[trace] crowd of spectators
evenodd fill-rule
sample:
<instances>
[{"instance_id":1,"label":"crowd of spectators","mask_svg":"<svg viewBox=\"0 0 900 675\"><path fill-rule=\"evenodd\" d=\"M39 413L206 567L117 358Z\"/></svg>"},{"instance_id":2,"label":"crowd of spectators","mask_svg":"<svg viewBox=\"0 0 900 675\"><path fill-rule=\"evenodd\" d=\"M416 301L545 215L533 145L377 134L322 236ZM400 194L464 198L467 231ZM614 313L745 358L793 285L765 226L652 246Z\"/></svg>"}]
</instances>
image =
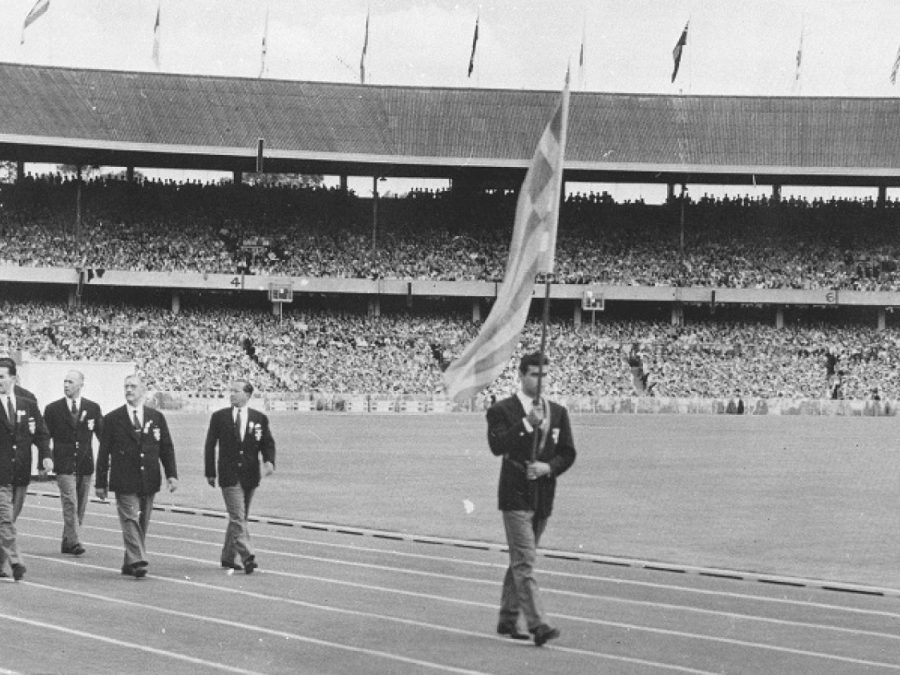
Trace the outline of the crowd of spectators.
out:
<instances>
[{"instance_id":1,"label":"crowd of spectators","mask_svg":"<svg viewBox=\"0 0 900 675\"><path fill-rule=\"evenodd\" d=\"M26 352L39 359L135 361L153 389L166 392L221 393L230 378L244 376L256 383L262 394L391 394L432 395L442 393L442 371L478 330L473 322L449 315L396 314L379 317L296 308L287 309L281 319L264 310L190 306L177 313L145 305L87 305L75 310L51 302L1 301L0 306L0 352ZM636 344L656 396L722 398L736 393L753 398L829 398L831 386L826 377L826 350L834 353L842 377L841 396L850 399L900 399L900 330L890 327L882 331L859 326L790 325L782 329L755 323L697 322L675 327L662 322L632 320L608 321L576 328L569 322L551 321L546 349L555 366L547 388L555 394L594 396L631 396L634 392L632 373L623 355ZM515 389L518 352L488 394L503 395ZM518 351L534 349L540 339L539 324L528 323Z\"/></svg>"},{"instance_id":2,"label":"crowd of spectators","mask_svg":"<svg viewBox=\"0 0 900 675\"><path fill-rule=\"evenodd\" d=\"M51 175L0 186L0 263L109 269L343 277L498 281L504 272L515 207L515 195L509 191L467 193L415 191L402 198L381 198L374 228L371 201L339 190L310 186L263 186L137 181L106 177L87 181L82 185L80 223L76 217L76 180ZM829 200L702 197L684 200L684 227L679 199L666 204L616 203L607 194L573 193L562 206L556 256L556 274L558 282L753 288L900 290L900 207L894 200L878 208L872 200Z\"/></svg>"}]
</instances>

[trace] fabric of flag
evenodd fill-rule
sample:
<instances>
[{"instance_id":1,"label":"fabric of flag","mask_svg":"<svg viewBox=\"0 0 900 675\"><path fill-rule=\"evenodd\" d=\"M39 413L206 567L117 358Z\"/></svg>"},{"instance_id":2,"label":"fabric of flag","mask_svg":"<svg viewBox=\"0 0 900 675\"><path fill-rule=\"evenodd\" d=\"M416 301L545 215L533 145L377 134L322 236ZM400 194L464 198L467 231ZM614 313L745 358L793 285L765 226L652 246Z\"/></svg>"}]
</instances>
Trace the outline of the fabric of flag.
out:
<instances>
[{"instance_id":1,"label":"fabric of flag","mask_svg":"<svg viewBox=\"0 0 900 675\"><path fill-rule=\"evenodd\" d=\"M159 58L160 44L160 11L161 7L158 5L153 32L152 60L158 69L160 64Z\"/></svg>"},{"instance_id":2,"label":"fabric of flag","mask_svg":"<svg viewBox=\"0 0 900 675\"><path fill-rule=\"evenodd\" d=\"M49 7L49 0L37 0L27 15L24 20L21 37L21 44L24 44L25 38L25 30L33 23L48 11Z\"/></svg>"},{"instance_id":3,"label":"fabric of flag","mask_svg":"<svg viewBox=\"0 0 900 675\"><path fill-rule=\"evenodd\" d=\"M900 69L900 47L898 50L892 69L890 77L891 84L895 84L898 72L898 69Z\"/></svg>"},{"instance_id":4,"label":"fabric of flag","mask_svg":"<svg viewBox=\"0 0 900 675\"><path fill-rule=\"evenodd\" d=\"M799 81L800 77L800 73L802 60L803 36L803 33L801 30L800 43L796 55L796 64L795 81Z\"/></svg>"},{"instance_id":5,"label":"fabric of flag","mask_svg":"<svg viewBox=\"0 0 900 675\"><path fill-rule=\"evenodd\" d=\"M479 28L479 18L477 15L474 31L472 46L468 68L467 77L470 77L474 69L474 63L475 57L478 38Z\"/></svg>"},{"instance_id":6,"label":"fabric of flag","mask_svg":"<svg viewBox=\"0 0 900 675\"><path fill-rule=\"evenodd\" d=\"M265 72L267 48L267 40L269 17L269 12L267 7L264 30L261 47L261 66L259 74L259 77L262 78Z\"/></svg>"},{"instance_id":7,"label":"fabric of flag","mask_svg":"<svg viewBox=\"0 0 900 675\"><path fill-rule=\"evenodd\" d=\"M463 401L473 396L495 380L507 365L516 348L530 308L537 274L553 272L569 101L569 84L567 75L565 88L549 122L543 132L519 193L513 232L504 279L499 287L495 303L476 337L448 367L444 373L444 382L448 395L456 401Z\"/></svg>"},{"instance_id":8,"label":"fabric of flag","mask_svg":"<svg viewBox=\"0 0 900 675\"><path fill-rule=\"evenodd\" d=\"M369 12L367 11L366 21L365 25L364 44L363 44L360 62L360 83L365 85L365 63L369 34Z\"/></svg>"},{"instance_id":9,"label":"fabric of flag","mask_svg":"<svg viewBox=\"0 0 900 675\"><path fill-rule=\"evenodd\" d=\"M688 21L685 26L685 27L673 50L674 69L670 80L674 83L677 76L684 47L686 46L689 23Z\"/></svg>"}]
</instances>

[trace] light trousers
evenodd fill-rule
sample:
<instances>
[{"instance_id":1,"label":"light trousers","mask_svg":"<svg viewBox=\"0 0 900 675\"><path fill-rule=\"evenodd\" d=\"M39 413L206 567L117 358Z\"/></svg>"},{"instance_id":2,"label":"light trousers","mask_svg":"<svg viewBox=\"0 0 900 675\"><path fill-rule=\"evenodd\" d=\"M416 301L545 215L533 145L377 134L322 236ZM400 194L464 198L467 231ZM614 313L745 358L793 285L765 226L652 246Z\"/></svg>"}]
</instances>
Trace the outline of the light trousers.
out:
<instances>
[{"instance_id":1,"label":"light trousers","mask_svg":"<svg viewBox=\"0 0 900 675\"><path fill-rule=\"evenodd\" d=\"M152 512L155 494L145 495L116 493L116 499L117 511L122 531L125 550L124 565L129 566L137 564L147 565L145 540Z\"/></svg>"},{"instance_id":2,"label":"light trousers","mask_svg":"<svg viewBox=\"0 0 900 675\"><path fill-rule=\"evenodd\" d=\"M0 572L7 561L11 565L20 564L20 559L17 544L14 511L14 490L12 485L1 485L0 490Z\"/></svg>"},{"instance_id":3,"label":"light trousers","mask_svg":"<svg viewBox=\"0 0 900 675\"><path fill-rule=\"evenodd\" d=\"M544 614L537 583L534 576L536 553L540 538L546 526L547 519L535 518L533 511L502 511L509 553L510 562L505 575L501 598L500 623L516 624L520 613L524 616L528 630L532 630L544 622Z\"/></svg>"},{"instance_id":4,"label":"light trousers","mask_svg":"<svg viewBox=\"0 0 900 675\"><path fill-rule=\"evenodd\" d=\"M247 520L251 501L254 493L253 489L245 490L239 485L221 488L229 520L225 536L225 540L221 554L221 562L226 563L234 563L237 555L240 559L242 564L250 557L254 555L250 538Z\"/></svg>"},{"instance_id":5,"label":"light trousers","mask_svg":"<svg viewBox=\"0 0 900 675\"><path fill-rule=\"evenodd\" d=\"M90 493L92 475L58 474L57 481L63 515L63 523L62 546L67 549L81 543L80 536L80 526L82 525Z\"/></svg>"}]
</instances>

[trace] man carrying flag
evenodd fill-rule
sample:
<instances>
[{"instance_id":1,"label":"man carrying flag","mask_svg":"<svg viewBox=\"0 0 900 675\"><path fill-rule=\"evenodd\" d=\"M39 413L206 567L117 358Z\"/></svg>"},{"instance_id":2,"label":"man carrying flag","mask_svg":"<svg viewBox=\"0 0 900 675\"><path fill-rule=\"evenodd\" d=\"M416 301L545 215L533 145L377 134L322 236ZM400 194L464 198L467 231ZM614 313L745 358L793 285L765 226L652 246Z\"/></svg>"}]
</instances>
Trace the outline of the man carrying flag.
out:
<instances>
[{"instance_id":1,"label":"man carrying flag","mask_svg":"<svg viewBox=\"0 0 900 675\"><path fill-rule=\"evenodd\" d=\"M674 83L677 76L684 47L686 46L689 23L688 21L685 26L685 27L673 50L674 69L670 80Z\"/></svg>"},{"instance_id":2,"label":"man carrying flag","mask_svg":"<svg viewBox=\"0 0 900 675\"><path fill-rule=\"evenodd\" d=\"M541 398L541 384L547 359L543 352L546 332L547 313L545 309L541 351L524 357L519 364L521 392L492 406L487 414L489 446L493 454L503 457L499 490L499 507L503 515L510 560L504 581L497 633L516 639L529 639L517 626L520 612L538 647L559 636L559 630L546 623L533 571L538 543L552 509L557 476L569 468L576 457L566 408ZM493 381L508 364L528 315L536 274L552 274L556 237L567 125L569 92L568 73L565 87L558 104L540 140L520 190L506 272L493 307L480 332L443 374L449 395L458 401L472 397Z\"/></svg>"}]
</instances>

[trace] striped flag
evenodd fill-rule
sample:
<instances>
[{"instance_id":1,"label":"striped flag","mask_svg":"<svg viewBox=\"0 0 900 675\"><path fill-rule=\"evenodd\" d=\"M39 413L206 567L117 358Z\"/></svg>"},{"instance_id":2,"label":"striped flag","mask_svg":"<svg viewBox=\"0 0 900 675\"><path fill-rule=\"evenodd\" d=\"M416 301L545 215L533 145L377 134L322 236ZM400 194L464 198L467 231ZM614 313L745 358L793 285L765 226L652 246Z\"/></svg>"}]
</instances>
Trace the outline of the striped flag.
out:
<instances>
[{"instance_id":1,"label":"striped flag","mask_svg":"<svg viewBox=\"0 0 900 675\"><path fill-rule=\"evenodd\" d=\"M688 21L685 26L685 27L673 50L674 69L670 80L674 83L678 72L684 48L686 46L689 23Z\"/></svg>"},{"instance_id":2,"label":"striped flag","mask_svg":"<svg viewBox=\"0 0 900 675\"><path fill-rule=\"evenodd\" d=\"M160 9L161 11L160 3L157 10L153 32L152 59L158 70L160 64L159 56L160 46Z\"/></svg>"},{"instance_id":3,"label":"striped flag","mask_svg":"<svg viewBox=\"0 0 900 675\"><path fill-rule=\"evenodd\" d=\"M472 47L468 69L467 77L470 77L474 69L474 61L476 52L476 48L478 39L479 27L479 17L477 14L473 38Z\"/></svg>"},{"instance_id":4,"label":"striped flag","mask_svg":"<svg viewBox=\"0 0 900 675\"><path fill-rule=\"evenodd\" d=\"M513 233L505 275L490 313L476 337L444 372L444 382L448 395L457 402L473 396L495 380L507 365L514 351L527 318L535 286L535 275L553 271L567 125L569 97L569 79L567 74L565 87L552 116L541 137L518 196Z\"/></svg>"},{"instance_id":5,"label":"striped flag","mask_svg":"<svg viewBox=\"0 0 900 675\"><path fill-rule=\"evenodd\" d=\"M48 11L49 7L49 0L37 0L25 18L22 29L20 44L24 44L25 38L25 30L33 23Z\"/></svg>"},{"instance_id":6,"label":"striped flag","mask_svg":"<svg viewBox=\"0 0 900 675\"><path fill-rule=\"evenodd\" d=\"M365 63L369 34L369 12L368 9L366 18L364 40L360 62L360 80L361 84L365 84Z\"/></svg>"},{"instance_id":7,"label":"striped flag","mask_svg":"<svg viewBox=\"0 0 900 675\"><path fill-rule=\"evenodd\" d=\"M896 83L897 74L900 67L900 48L899 48L891 71L890 80L892 85Z\"/></svg>"},{"instance_id":8,"label":"striped flag","mask_svg":"<svg viewBox=\"0 0 900 675\"><path fill-rule=\"evenodd\" d=\"M261 52L261 66L259 74L259 78L262 78L265 72L266 64L267 44L267 40L269 20L269 10L267 6L265 19L264 32L262 39Z\"/></svg>"}]
</instances>

